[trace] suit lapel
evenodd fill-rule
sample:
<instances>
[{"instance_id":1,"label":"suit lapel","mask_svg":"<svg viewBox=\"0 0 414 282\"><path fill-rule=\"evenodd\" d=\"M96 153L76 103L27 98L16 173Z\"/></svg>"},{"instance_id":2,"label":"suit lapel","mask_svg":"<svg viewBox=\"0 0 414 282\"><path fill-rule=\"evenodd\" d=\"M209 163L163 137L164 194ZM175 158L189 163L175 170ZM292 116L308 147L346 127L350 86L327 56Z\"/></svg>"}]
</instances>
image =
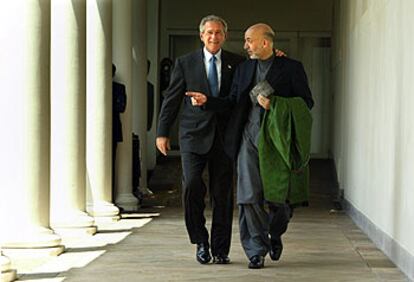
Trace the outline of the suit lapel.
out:
<instances>
[{"instance_id":1,"label":"suit lapel","mask_svg":"<svg viewBox=\"0 0 414 282\"><path fill-rule=\"evenodd\" d=\"M266 76L266 79L273 88L275 89L275 86L279 79L283 69L284 61L284 60L276 56Z\"/></svg>"},{"instance_id":2,"label":"suit lapel","mask_svg":"<svg viewBox=\"0 0 414 282\"><path fill-rule=\"evenodd\" d=\"M229 85L231 82L231 75L233 70L233 66L230 64L229 60L228 53L222 49L221 56L221 72L220 91L220 96L224 96L228 93L224 93L226 89L230 89Z\"/></svg>"},{"instance_id":3,"label":"suit lapel","mask_svg":"<svg viewBox=\"0 0 414 282\"><path fill-rule=\"evenodd\" d=\"M247 88L249 92L253 85L254 87L254 78L256 70L257 60L253 59L255 60L249 60L247 65L246 66L246 70L242 78L243 80L241 83L241 89L243 89L242 92L245 92Z\"/></svg>"},{"instance_id":4,"label":"suit lapel","mask_svg":"<svg viewBox=\"0 0 414 282\"><path fill-rule=\"evenodd\" d=\"M227 52L223 50L222 49L221 58L221 85L223 86L229 84L227 83L231 83L230 78L231 80L231 75L233 71L233 67L229 61L229 57ZM221 87L221 89L225 89L225 87Z\"/></svg>"},{"instance_id":5,"label":"suit lapel","mask_svg":"<svg viewBox=\"0 0 414 282\"><path fill-rule=\"evenodd\" d=\"M205 68L204 60L204 56L203 49L200 49L196 54L195 62L194 67L194 73L199 79L200 80L202 89L200 89L200 91L206 93L207 95L211 95L207 76Z\"/></svg>"}]
</instances>

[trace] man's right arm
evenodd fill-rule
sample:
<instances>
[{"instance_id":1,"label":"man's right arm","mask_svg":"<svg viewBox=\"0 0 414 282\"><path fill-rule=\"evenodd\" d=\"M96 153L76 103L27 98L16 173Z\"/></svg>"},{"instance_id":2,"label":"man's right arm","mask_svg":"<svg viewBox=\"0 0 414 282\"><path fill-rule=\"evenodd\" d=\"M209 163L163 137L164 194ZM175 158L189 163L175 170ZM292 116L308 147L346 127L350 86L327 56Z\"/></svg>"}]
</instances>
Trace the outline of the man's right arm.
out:
<instances>
[{"instance_id":1,"label":"man's right arm","mask_svg":"<svg viewBox=\"0 0 414 282\"><path fill-rule=\"evenodd\" d=\"M167 137L157 137L156 140L156 146L161 153L162 153L165 157L170 149L170 139Z\"/></svg>"},{"instance_id":2,"label":"man's right arm","mask_svg":"<svg viewBox=\"0 0 414 282\"><path fill-rule=\"evenodd\" d=\"M162 106L160 111L159 118L157 133L156 145L162 154L166 155L170 148L169 135L170 128L175 120L178 114L186 88L185 84L184 75L180 62L177 60L171 76L171 78L169 86L166 90Z\"/></svg>"},{"instance_id":3,"label":"man's right arm","mask_svg":"<svg viewBox=\"0 0 414 282\"><path fill-rule=\"evenodd\" d=\"M230 110L233 108L238 99L238 92L239 72L239 68L237 68L231 84L230 92L227 96L223 97L218 97L206 96L205 94L198 92L186 92L186 95L191 97L193 106L203 107L203 109L213 111L222 112Z\"/></svg>"}]
</instances>

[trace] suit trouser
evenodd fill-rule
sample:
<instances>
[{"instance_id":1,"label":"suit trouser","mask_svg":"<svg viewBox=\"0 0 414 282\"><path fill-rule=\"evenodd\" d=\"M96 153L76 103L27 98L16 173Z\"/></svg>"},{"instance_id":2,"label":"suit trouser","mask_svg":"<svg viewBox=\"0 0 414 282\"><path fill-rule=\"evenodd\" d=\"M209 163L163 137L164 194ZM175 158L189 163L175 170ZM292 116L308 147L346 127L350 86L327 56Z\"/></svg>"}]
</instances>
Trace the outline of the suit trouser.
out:
<instances>
[{"instance_id":1,"label":"suit trouser","mask_svg":"<svg viewBox=\"0 0 414 282\"><path fill-rule=\"evenodd\" d=\"M273 239L279 239L287 230L289 221L292 215L293 210L287 204L283 205L276 205L269 203L269 209L267 212L262 202L257 204L239 204L239 217L240 235L241 243L246 254L249 259L254 256L257 255L265 256L270 248L270 241Z\"/></svg>"},{"instance_id":2,"label":"suit trouser","mask_svg":"<svg viewBox=\"0 0 414 282\"><path fill-rule=\"evenodd\" d=\"M202 177L203 170L208 163L209 181L209 192L212 209L211 240L211 249L213 255L221 254L226 256L229 252L231 239L233 208L233 169L231 160L228 158L218 140L215 140L214 144L209 153L200 155L195 153L185 152L181 153L183 173L182 185L183 187L183 199L186 227L192 244L209 243L209 235L205 226L206 220L204 216L205 200L207 189Z\"/></svg>"}]
</instances>

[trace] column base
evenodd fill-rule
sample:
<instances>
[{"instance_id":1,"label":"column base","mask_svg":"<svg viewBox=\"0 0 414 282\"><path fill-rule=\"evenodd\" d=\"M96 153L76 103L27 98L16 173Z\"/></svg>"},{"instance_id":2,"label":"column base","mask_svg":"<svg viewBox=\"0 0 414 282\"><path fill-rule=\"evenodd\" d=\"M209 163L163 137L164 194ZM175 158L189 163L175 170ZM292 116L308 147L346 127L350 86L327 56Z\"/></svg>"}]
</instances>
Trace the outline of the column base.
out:
<instances>
[{"instance_id":1,"label":"column base","mask_svg":"<svg viewBox=\"0 0 414 282\"><path fill-rule=\"evenodd\" d=\"M11 264L10 260L6 257L2 255L0 255L0 267L1 273L0 278L0 282L7 282L14 281L16 278L16 270L12 269L11 268Z\"/></svg>"},{"instance_id":2,"label":"column base","mask_svg":"<svg viewBox=\"0 0 414 282\"><path fill-rule=\"evenodd\" d=\"M81 237L87 235L93 235L97 232L97 227L93 224L95 224L94 218L90 216L84 212L78 211L69 213L70 215L61 220L58 219L52 220L51 225L52 229L59 235L63 237Z\"/></svg>"},{"instance_id":3,"label":"column base","mask_svg":"<svg viewBox=\"0 0 414 282\"><path fill-rule=\"evenodd\" d=\"M2 250L4 254L10 257L33 257L52 256L56 256L64 252L64 247L61 243L61 237L56 234L50 229L42 227L34 227L26 229L23 228L15 231L7 230L6 232L10 234L2 243Z\"/></svg>"},{"instance_id":4,"label":"column base","mask_svg":"<svg viewBox=\"0 0 414 282\"><path fill-rule=\"evenodd\" d=\"M57 234L61 236L63 240L70 238L74 238L87 236L91 236L97 233L97 226L92 226L90 227L83 227L65 228L53 227L53 229Z\"/></svg>"},{"instance_id":5,"label":"column base","mask_svg":"<svg viewBox=\"0 0 414 282\"><path fill-rule=\"evenodd\" d=\"M139 202L137 198L131 193L121 193L123 194L118 194L115 201L116 205L120 207L124 211L130 212L133 211L138 211L139 207Z\"/></svg>"},{"instance_id":6,"label":"column base","mask_svg":"<svg viewBox=\"0 0 414 282\"><path fill-rule=\"evenodd\" d=\"M57 235L50 229L45 227L31 226L32 227L19 226L19 229L9 229L5 228L5 235L2 244L2 248L5 254L5 249L16 248L36 248L55 247L60 246L61 242L61 238Z\"/></svg>"},{"instance_id":7,"label":"column base","mask_svg":"<svg viewBox=\"0 0 414 282\"><path fill-rule=\"evenodd\" d=\"M16 280L16 271L14 270L8 270L10 271L1 272L1 276L0 281L3 282L10 282Z\"/></svg>"},{"instance_id":8,"label":"column base","mask_svg":"<svg viewBox=\"0 0 414 282\"><path fill-rule=\"evenodd\" d=\"M9 257L14 258L35 258L53 256L57 256L61 254L65 251L65 247L62 245L54 247L34 248L3 248L3 253Z\"/></svg>"},{"instance_id":9,"label":"column base","mask_svg":"<svg viewBox=\"0 0 414 282\"><path fill-rule=\"evenodd\" d=\"M99 202L95 203L88 203L87 210L87 211L90 215L94 217L95 223L98 224L102 222L105 222L116 221L120 219L119 212L120 212L118 208L114 205L112 203L106 202Z\"/></svg>"}]
</instances>

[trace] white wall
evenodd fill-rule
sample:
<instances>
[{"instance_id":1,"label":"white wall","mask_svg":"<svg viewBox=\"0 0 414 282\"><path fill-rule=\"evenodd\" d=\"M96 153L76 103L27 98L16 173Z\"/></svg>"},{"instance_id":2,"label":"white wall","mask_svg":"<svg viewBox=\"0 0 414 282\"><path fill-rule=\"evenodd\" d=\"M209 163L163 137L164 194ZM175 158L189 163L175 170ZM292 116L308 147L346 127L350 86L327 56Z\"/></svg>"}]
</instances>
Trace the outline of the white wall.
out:
<instances>
[{"instance_id":1,"label":"white wall","mask_svg":"<svg viewBox=\"0 0 414 282\"><path fill-rule=\"evenodd\" d=\"M335 20L333 33L335 38L332 50L332 64L335 96L334 103L333 151L338 173L340 188L344 189L345 199L357 211L390 240L392 244L413 261L414 253L414 132L414 80L414 19L412 15L414 8L414 0L336 0L335 5ZM400 259L390 246L376 242L405 272L414 278L414 266L403 265L407 263Z\"/></svg>"}]
</instances>

